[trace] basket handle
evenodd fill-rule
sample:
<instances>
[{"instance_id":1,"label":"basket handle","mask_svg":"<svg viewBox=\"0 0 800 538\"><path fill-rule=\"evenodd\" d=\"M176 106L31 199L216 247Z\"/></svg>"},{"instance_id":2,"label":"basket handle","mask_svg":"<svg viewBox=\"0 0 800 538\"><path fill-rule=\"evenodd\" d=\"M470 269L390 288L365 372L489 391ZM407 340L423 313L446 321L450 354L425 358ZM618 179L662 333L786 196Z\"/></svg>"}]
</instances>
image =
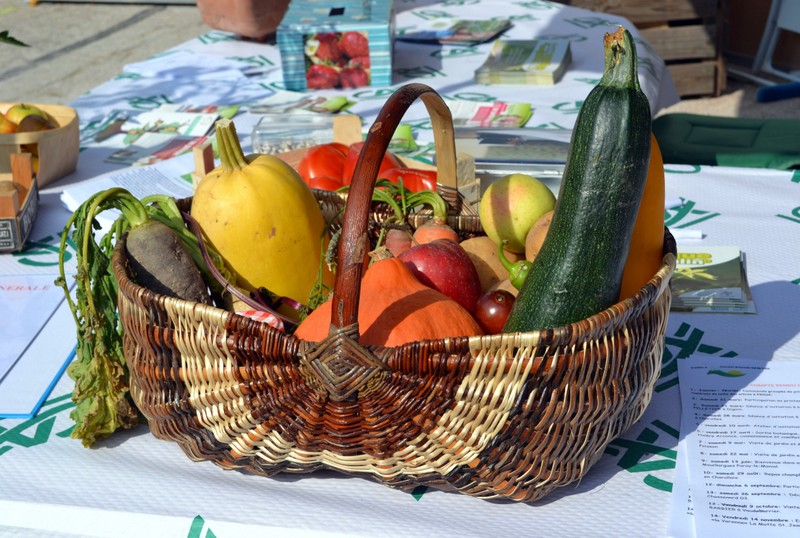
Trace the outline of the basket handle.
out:
<instances>
[{"instance_id":1,"label":"basket handle","mask_svg":"<svg viewBox=\"0 0 800 538\"><path fill-rule=\"evenodd\" d=\"M333 292L331 322L332 327L345 328L357 323L363 262L369 246L368 223L373 191L381 162L391 139L405 112L416 99L420 98L426 107L432 123L437 163L438 182L448 190L452 190L457 196L456 158L455 141L451 112L440 95L432 88L424 84L412 83L400 87L388 98L368 132L365 142L356 164L345 208L342 231L338 247L338 268Z\"/></svg>"}]
</instances>

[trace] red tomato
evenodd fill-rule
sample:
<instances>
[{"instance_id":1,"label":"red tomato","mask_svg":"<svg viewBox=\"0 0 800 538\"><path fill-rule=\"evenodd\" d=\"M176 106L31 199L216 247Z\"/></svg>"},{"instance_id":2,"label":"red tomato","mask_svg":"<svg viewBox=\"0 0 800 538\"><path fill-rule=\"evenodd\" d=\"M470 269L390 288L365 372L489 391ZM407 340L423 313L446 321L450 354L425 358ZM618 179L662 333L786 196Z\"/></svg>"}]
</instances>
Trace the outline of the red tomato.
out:
<instances>
[{"instance_id":1,"label":"red tomato","mask_svg":"<svg viewBox=\"0 0 800 538\"><path fill-rule=\"evenodd\" d=\"M297 170L299 174L308 185L313 178L324 176L341 180L344 163L348 150L347 145L335 142L313 146L308 149L303 156L298 166Z\"/></svg>"},{"instance_id":2,"label":"red tomato","mask_svg":"<svg viewBox=\"0 0 800 538\"><path fill-rule=\"evenodd\" d=\"M307 183L310 188L330 191L334 191L342 187L342 183L339 179L328 176L316 176L310 179Z\"/></svg>"},{"instance_id":3,"label":"red tomato","mask_svg":"<svg viewBox=\"0 0 800 538\"><path fill-rule=\"evenodd\" d=\"M436 190L437 172L434 170L430 170L401 167L399 168L392 168L385 171L380 177L388 180L395 184L399 183L398 179L402 177L404 187L413 192L418 192L424 190Z\"/></svg>"},{"instance_id":4,"label":"red tomato","mask_svg":"<svg viewBox=\"0 0 800 538\"><path fill-rule=\"evenodd\" d=\"M356 163L360 154L361 149L364 145L364 141L351 144L344 162L342 174L342 181L344 185L349 185L351 182ZM379 170L378 178L384 177L385 170L393 168L403 167L402 162L392 153L388 150L383 157Z\"/></svg>"},{"instance_id":5,"label":"red tomato","mask_svg":"<svg viewBox=\"0 0 800 538\"><path fill-rule=\"evenodd\" d=\"M487 334L499 334L502 330L515 301L515 297L510 292L503 290L492 290L485 293L479 298L473 314L476 320Z\"/></svg>"}]
</instances>

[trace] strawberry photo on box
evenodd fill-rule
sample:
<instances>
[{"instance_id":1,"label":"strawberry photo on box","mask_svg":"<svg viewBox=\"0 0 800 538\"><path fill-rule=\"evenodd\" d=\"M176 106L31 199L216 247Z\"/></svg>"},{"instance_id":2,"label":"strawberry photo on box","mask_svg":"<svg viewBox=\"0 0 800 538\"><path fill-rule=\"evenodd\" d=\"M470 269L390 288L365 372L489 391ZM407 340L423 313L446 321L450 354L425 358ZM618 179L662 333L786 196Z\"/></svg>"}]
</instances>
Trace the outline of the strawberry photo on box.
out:
<instances>
[{"instance_id":1,"label":"strawberry photo on box","mask_svg":"<svg viewBox=\"0 0 800 538\"><path fill-rule=\"evenodd\" d=\"M308 34L304 36L304 47L306 66L306 84L308 89L351 88L366 86L370 85L370 70L369 47L368 39L365 32L353 31Z\"/></svg>"}]
</instances>

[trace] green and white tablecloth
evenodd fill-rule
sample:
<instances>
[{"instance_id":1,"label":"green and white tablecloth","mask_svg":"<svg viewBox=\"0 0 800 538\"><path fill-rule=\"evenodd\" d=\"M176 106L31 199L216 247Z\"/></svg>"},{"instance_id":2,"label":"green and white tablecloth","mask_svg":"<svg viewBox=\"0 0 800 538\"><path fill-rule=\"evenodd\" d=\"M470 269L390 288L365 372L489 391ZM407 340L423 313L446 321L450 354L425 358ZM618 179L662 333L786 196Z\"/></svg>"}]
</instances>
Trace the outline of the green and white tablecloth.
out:
<instances>
[{"instance_id":1,"label":"green and white tablecloth","mask_svg":"<svg viewBox=\"0 0 800 538\"><path fill-rule=\"evenodd\" d=\"M653 402L640 422L610 446L580 484L566 487L533 505L487 502L452 493L421 490L411 496L365 480L328 473L264 478L219 469L212 464L191 462L175 444L154 439L145 425L116 435L89 450L69 438L72 382L64 375L33 419L0 419L0 536L128 536L223 537L244 536L551 536L666 536L680 425L677 362L692 354L786 360L800 359L800 321L796 314L800 293L800 174L781 171L680 165L666 167L667 197L682 203L664 214L670 228L702 230L704 245L737 245L746 253L748 275L757 311L756 315L672 314L669 320L663 366ZM429 16L468 17L509 16L515 24L508 37L560 36L572 40L574 61L562 82L552 88L483 87L473 84L471 74L488 47L466 49L396 43L395 84L423 81L451 99L530 101L536 108L529 127L572 127L580 103L601 74L601 34L624 20L541 1L504 2L502 1L397 2L397 28L402 30ZM141 111L162 103L239 104L257 101L281 85L279 55L272 46L240 41L227 34L214 31L164 53L160 58L124 68L123 74L75 101L85 133L114 110ZM104 153L87 136L76 173L44 190L39 218L28 251L3 257L5 272L56 274L58 235L68 215L59 198L61 188L115 168L102 162ZM642 84L655 110L677 99L663 63L641 41ZM347 92L356 103L351 110L370 122L392 88L364 88ZM425 130L424 109L409 116L419 130ZM75 339L74 331L64 330L61 339ZM245 113L238 121L254 123Z\"/></svg>"},{"instance_id":2,"label":"green and white tablecloth","mask_svg":"<svg viewBox=\"0 0 800 538\"><path fill-rule=\"evenodd\" d=\"M482 102L530 103L534 110L526 128L571 129L583 100L600 78L603 66L603 35L622 23L637 37L636 29L623 18L574 8L542 0L523 2L465 0L443 2L395 1L397 33L412 32L442 20L508 18L514 25L502 35L502 39L525 39L544 38L570 41L573 59L560 82L554 86L497 86L479 85L474 82L474 72L488 54L492 43L470 47L411 43L397 40L394 47L393 86L314 91L315 96L344 96L355 103L346 111L363 117L365 129L371 124L389 94L400 85L412 82L424 83L434 88L447 100ZM259 116L247 113L247 104L258 102L284 89L279 49L274 46L239 40L227 33L214 31L166 51L146 61L124 67L120 75L75 100L72 104L79 111L84 137L84 151L78 172L64 181L88 178L117 167L103 162L111 150L93 142L92 135L121 114L132 116L164 104L215 105L246 105L235 121L245 149L249 147L252 128ZM653 113L678 101L678 95L664 63L644 40L637 38L640 83L650 102ZM419 103L412 106L403 120L413 126L418 140L431 141L430 127L424 106Z\"/></svg>"}]
</instances>

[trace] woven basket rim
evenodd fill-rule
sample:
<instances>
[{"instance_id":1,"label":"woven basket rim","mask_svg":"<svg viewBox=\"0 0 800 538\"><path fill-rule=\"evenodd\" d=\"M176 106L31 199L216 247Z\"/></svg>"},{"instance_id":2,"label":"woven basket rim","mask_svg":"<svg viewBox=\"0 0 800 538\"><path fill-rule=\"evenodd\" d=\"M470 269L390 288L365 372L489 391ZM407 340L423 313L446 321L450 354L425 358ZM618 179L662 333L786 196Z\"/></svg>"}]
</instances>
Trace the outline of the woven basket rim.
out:
<instances>
[{"instance_id":1,"label":"woven basket rim","mask_svg":"<svg viewBox=\"0 0 800 538\"><path fill-rule=\"evenodd\" d=\"M518 340L523 338L549 342L555 345L560 345L576 339L585 334L587 329L601 327L608 329L615 329L640 312L652 305L668 285L676 264L677 254L676 242L669 229L665 225L664 253L661 267L643 287L631 296L585 319L558 327L526 332L515 332L467 337L471 342L486 338L496 338ZM143 301L169 301L181 308L212 312L227 320L232 317L244 320L250 320L246 316L212 305L203 304L163 295L141 286L131 279L128 272L125 245L127 234L121 236L115 247L112 259L112 266L120 287L134 296L141 296ZM423 342L431 342L453 340L453 338L417 341L390 348L379 346L363 345L366 349L401 349L407 346L413 346ZM307 342L291 334L285 333L265 323L263 328L268 331L274 331L282 336L300 342Z\"/></svg>"}]
</instances>

